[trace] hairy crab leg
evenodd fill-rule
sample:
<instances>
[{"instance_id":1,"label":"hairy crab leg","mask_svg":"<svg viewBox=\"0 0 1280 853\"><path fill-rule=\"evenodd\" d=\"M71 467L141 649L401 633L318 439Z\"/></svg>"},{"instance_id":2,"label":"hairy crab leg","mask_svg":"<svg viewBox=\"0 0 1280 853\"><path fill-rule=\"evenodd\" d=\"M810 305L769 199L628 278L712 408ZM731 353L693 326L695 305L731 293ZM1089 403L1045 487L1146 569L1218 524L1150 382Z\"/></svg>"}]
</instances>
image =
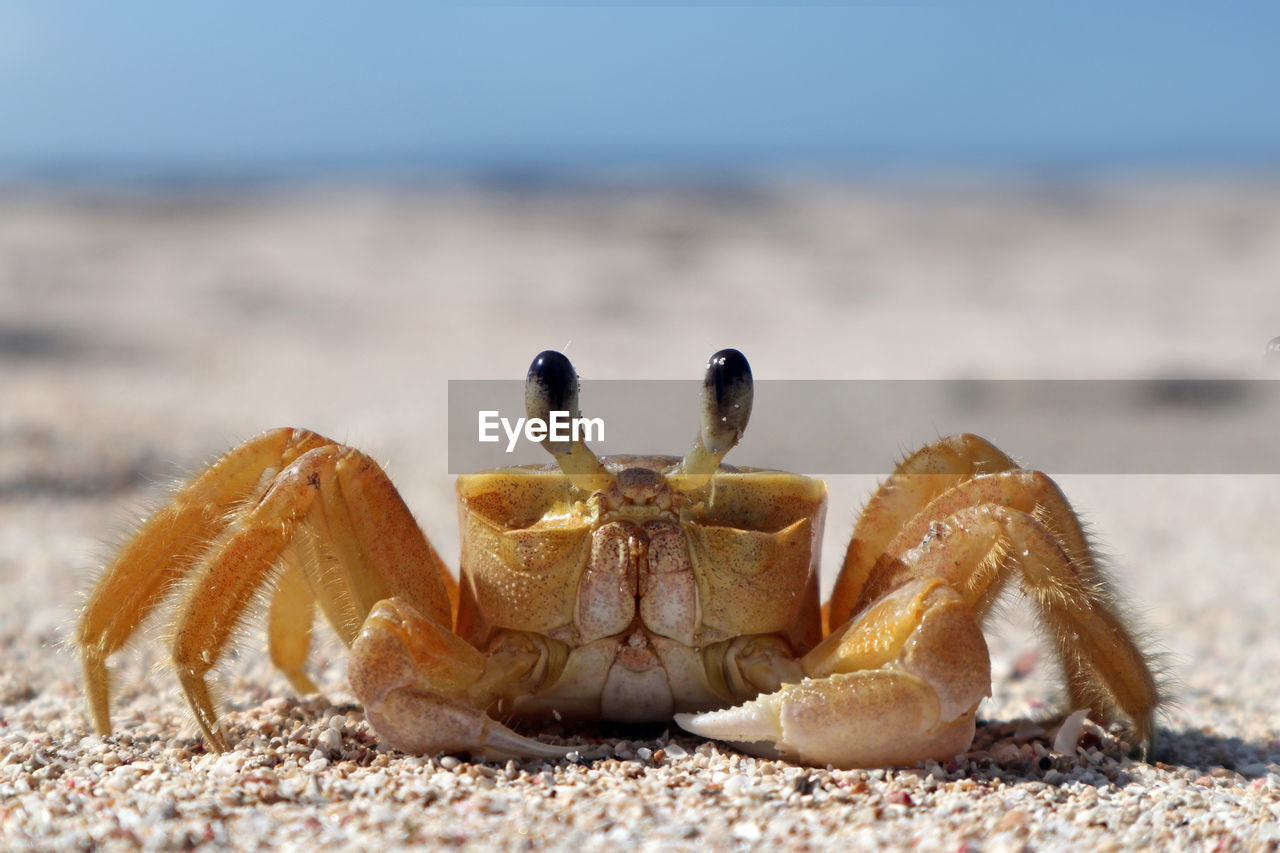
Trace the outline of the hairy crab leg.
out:
<instances>
[{"instance_id":1,"label":"hairy crab leg","mask_svg":"<svg viewBox=\"0 0 1280 853\"><path fill-rule=\"evenodd\" d=\"M210 542L224 531L230 520L229 510L255 497L265 489L264 472L275 472L309 450L327 443L327 439L307 431L286 428L269 431L238 446L180 489L168 504L147 520L104 569L97 584L86 601L77 626L75 641L81 653L87 696L94 728L100 734L110 734L109 685L106 660L126 643L153 610L193 568Z\"/></svg>"},{"instance_id":2,"label":"hairy crab leg","mask_svg":"<svg viewBox=\"0 0 1280 853\"><path fill-rule=\"evenodd\" d=\"M1113 607L1107 578L1096 562L1076 514L1056 484L1043 473L1018 468L1012 460L984 439L964 434L933 443L908 457L874 495L859 521L827 611L833 626L900 584L926 571L902 555L930 541L949 518L985 504L1008 509L994 529L989 512L981 524L971 520L963 535L947 536L951 550L990 549L979 570L947 569L945 555L935 571L954 581L981 621L1003 588L1015 543L1010 536L1020 536L1024 586L1035 601L1055 641L1073 708L1087 708L1103 714L1114 705L1133 721L1139 741L1147 742L1152 734L1151 716L1159 701L1158 690L1143 655ZM1033 565L1046 567L1042 572L1026 568Z\"/></svg>"},{"instance_id":3,"label":"hairy crab leg","mask_svg":"<svg viewBox=\"0 0 1280 853\"><path fill-rule=\"evenodd\" d=\"M977 705L990 691L990 661L982 632L958 593L937 578L910 582L858 616L800 660L807 677L724 711L676 715L676 723L695 734L736 743L747 751L818 765L861 767L911 764L926 759L945 760L965 750L972 741Z\"/></svg>"},{"instance_id":4,"label":"hairy crab leg","mask_svg":"<svg viewBox=\"0 0 1280 853\"><path fill-rule=\"evenodd\" d=\"M255 593L267 580L299 531L322 524L344 561L342 603L359 611L384 596L399 595L446 625L452 611L447 587L441 575L443 566L385 474L364 454L337 444L310 450L281 473L258 502L240 512L228 533L216 542L197 569L176 620L172 656L183 690L211 747L226 750L205 678L216 662ZM349 643L355 631L336 624L339 635ZM304 574L318 565L303 562ZM309 578L314 588L321 587L320 578Z\"/></svg>"},{"instance_id":5,"label":"hairy crab leg","mask_svg":"<svg viewBox=\"0 0 1280 853\"><path fill-rule=\"evenodd\" d=\"M315 598L292 550L287 550L284 567L276 581L268 615L268 650L272 662L288 679L298 694L316 693L319 689L305 672L304 667L309 654L312 630L315 614Z\"/></svg>"},{"instance_id":6,"label":"hairy crab leg","mask_svg":"<svg viewBox=\"0 0 1280 853\"><path fill-rule=\"evenodd\" d=\"M1088 541L1070 504L1055 483L1040 471L1015 470L974 478L942 494L902 529L879 561L865 587L863 597L870 600L919 573L913 562L902 555L918 547L926 551L941 531L948 542L960 543L967 537L992 540L995 550L984 565L987 571L956 579L956 586L971 601L980 620L997 597L1011 565L1021 566L1025 590L1036 602L1057 646L1073 708L1087 708L1106 717L1113 704L1133 721L1140 744L1148 741L1152 733L1152 716L1159 701L1158 691L1143 655L1110 603L1115 597L1092 555ZM984 514L971 511L990 504Z\"/></svg>"},{"instance_id":7,"label":"hairy crab leg","mask_svg":"<svg viewBox=\"0 0 1280 853\"><path fill-rule=\"evenodd\" d=\"M1152 715L1159 702L1158 690L1145 658L1118 615L1113 610L1095 572L1085 572L1038 517L999 504L981 504L959 510L934 527L928 540L899 558L913 566L913 575L938 577L957 589L979 619L1012 573L1017 569L1026 594L1032 598L1056 645L1064 670L1072 709L1086 708L1103 719L1110 719L1117 708L1133 722L1139 748L1144 748L1152 736Z\"/></svg>"},{"instance_id":8,"label":"hairy crab leg","mask_svg":"<svg viewBox=\"0 0 1280 853\"><path fill-rule=\"evenodd\" d=\"M903 464L916 472L893 477L878 494L870 523L858 525L865 544L887 542L875 559L852 554L841 579L853 601L842 604L856 615L801 660L807 679L725 711L679 716L676 721L693 732L720 739L746 741L810 763L864 766L946 757L967 747L978 700L989 691L989 662L978 625L1015 568L1056 641L1074 708L1089 708L1104 717L1117 708L1132 720L1140 748L1149 742L1159 694L1144 656L1111 605L1111 595L1073 510L1054 482L1042 473L1013 468L1009 459L982 440L961 436L932 445Z\"/></svg>"},{"instance_id":9,"label":"hairy crab leg","mask_svg":"<svg viewBox=\"0 0 1280 853\"><path fill-rule=\"evenodd\" d=\"M1017 463L986 440L971 434L962 434L941 439L916 451L901 462L868 501L859 517L842 566L826 608L829 628L834 629L847 621L863 599L863 589L877 561L897 535L936 498L951 488L974 477L1018 468Z\"/></svg>"}]
</instances>

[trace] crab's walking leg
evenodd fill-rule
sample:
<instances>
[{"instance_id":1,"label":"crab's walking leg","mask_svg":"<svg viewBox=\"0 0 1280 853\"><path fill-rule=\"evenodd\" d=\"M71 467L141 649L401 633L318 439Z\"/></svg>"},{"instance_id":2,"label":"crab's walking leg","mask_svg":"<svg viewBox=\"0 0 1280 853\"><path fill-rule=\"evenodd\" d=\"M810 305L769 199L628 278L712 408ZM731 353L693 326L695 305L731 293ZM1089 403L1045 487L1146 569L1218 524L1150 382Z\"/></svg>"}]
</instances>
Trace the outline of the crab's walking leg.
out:
<instances>
[{"instance_id":1,"label":"crab's walking leg","mask_svg":"<svg viewBox=\"0 0 1280 853\"><path fill-rule=\"evenodd\" d=\"M327 440L311 432L285 428L265 433L234 449L176 493L171 502L153 515L105 568L99 582L86 601L76 630L76 643L81 652L86 691L95 730L101 734L110 733L109 692L106 660L122 647L176 583L194 567L208 542L220 535L231 520L230 510L264 490L264 472L272 473Z\"/></svg>"},{"instance_id":2,"label":"crab's walking leg","mask_svg":"<svg viewBox=\"0 0 1280 853\"><path fill-rule=\"evenodd\" d=\"M699 714L677 714L676 721L687 730L707 737L738 742L747 750L811 764L853 767L911 764L929 758L945 760L967 749L974 735L974 715L979 702L990 692L990 665L986 646L979 627L958 593L936 578L911 582L868 609L800 660L807 677L730 709Z\"/></svg>"},{"instance_id":3,"label":"crab's walking leg","mask_svg":"<svg viewBox=\"0 0 1280 853\"><path fill-rule=\"evenodd\" d=\"M1152 734L1152 716L1159 700L1157 688L1144 656L1107 600L1106 590L1095 573L1082 570L1078 562L1035 516L1011 507L993 504L980 504L957 511L935 528L934 535L914 551L919 571L932 573L954 585L977 614L983 613L1015 570L1027 595L1032 598L1055 643L1063 667L1072 708L1087 708L1099 719L1110 720L1117 709L1132 721L1139 747L1148 743ZM975 571L965 571L956 565L956 554L961 551L975 552L986 544L990 549Z\"/></svg>"},{"instance_id":4,"label":"crab's walking leg","mask_svg":"<svg viewBox=\"0 0 1280 853\"><path fill-rule=\"evenodd\" d=\"M287 552L284 566L277 580L268 615L268 649L273 664L289 679L295 690L303 694L317 692L318 688L303 669L308 656L315 611L315 600L302 569L291 552Z\"/></svg>"},{"instance_id":5,"label":"crab's walking leg","mask_svg":"<svg viewBox=\"0 0 1280 853\"><path fill-rule=\"evenodd\" d=\"M1159 701L1157 686L1142 653L1113 608L1105 576L1098 567L1074 512L1054 482L1041 472L1018 470L972 479L944 493L900 532L878 564L863 593L869 601L909 577L940 576L958 590L981 620L1015 569L1054 639L1064 671L1072 708L1087 708L1101 719L1110 719L1117 708L1133 722L1139 745L1148 742L1152 733L1152 716Z\"/></svg>"},{"instance_id":6,"label":"crab's walking leg","mask_svg":"<svg viewBox=\"0 0 1280 853\"><path fill-rule=\"evenodd\" d=\"M829 627L833 629L845 623L865 598L863 590L877 562L894 539L932 500L957 485L978 476L1018 468L1017 463L985 439L970 433L944 438L920 449L903 460L870 498L859 517L841 569L826 608Z\"/></svg>"},{"instance_id":7,"label":"crab's walking leg","mask_svg":"<svg viewBox=\"0 0 1280 853\"><path fill-rule=\"evenodd\" d=\"M677 718L682 725L697 733L725 740L761 741L803 761L858 766L942 758L966 747L977 703L989 690L989 663L978 625L1009 578L1017 573L1058 645L1073 708L1088 708L1105 720L1116 708L1132 720L1140 743L1149 741L1158 692L1144 657L1112 607L1105 577L1095 563L1078 520L1056 484L1043 473L1016 469L1009 459L979 438L961 436L931 445L909 459L872 500L870 520L860 524L854 541L879 553L851 551L840 580L846 598L829 609L833 620L847 609L857 615L801 660L807 679L727 711Z\"/></svg>"},{"instance_id":8,"label":"crab's walking leg","mask_svg":"<svg viewBox=\"0 0 1280 853\"><path fill-rule=\"evenodd\" d=\"M352 615L336 620L334 626L343 641L350 643L362 618L380 598L398 595L438 620L448 620L451 608L443 566L384 473L371 459L353 449L329 444L308 452L279 474L264 496L241 513L205 556L196 570L176 621L172 655L183 690L211 747L226 750L205 678L214 665L257 590L271 577L272 571L300 531L323 529L311 540L332 548L334 560L301 561L302 569L325 576L308 578L323 604Z\"/></svg>"},{"instance_id":9,"label":"crab's walking leg","mask_svg":"<svg viewBox=\"0 0 1280 853\"><path fill-rule=\"evenodd\" d=\"M393 599L378 603L366 621L352 649L348 675L352 690L364 705L368 719L380 737L401 751L423 754L466 751L491 760L532 757L556 758L565 756L570 750L518 735L489 716L485 709L504 698L530 693L548 679L552 651L544 639L520 634L505 635L486 655L475 649L441 623L427 617L404 601Z\"/></svg>"},{"instance_id":10,"label":"crab's walking leg","mask_svg":"<svg viewBox=\"0 0 1280 853\"><path fill-rule=\"evenodd\" d=\"M833 625L910 578L930 570L901 557L943 528L953 531L936 572L956 585L981 621L1001 591L1014 565L1022 566L1023 589L1034 600L1058 647L1072 708L1088 708L1105 719L1117 707L1133 721L1140 742L1148 741L1152 733L1152 714L1159 700L1157 688L1141 651L1115 611L1108 580L1096 562L1076 514L1056 484L1043 473L1020 469L1003 453L978 436L962 435L940 440L907 458L872 498L859 521L828 611ZM972 573L946 564L951 549L986 549L987 557ZM986 503L1010 511L981 514L982 521L948 518Z\"/></svg>"}]
</instances>

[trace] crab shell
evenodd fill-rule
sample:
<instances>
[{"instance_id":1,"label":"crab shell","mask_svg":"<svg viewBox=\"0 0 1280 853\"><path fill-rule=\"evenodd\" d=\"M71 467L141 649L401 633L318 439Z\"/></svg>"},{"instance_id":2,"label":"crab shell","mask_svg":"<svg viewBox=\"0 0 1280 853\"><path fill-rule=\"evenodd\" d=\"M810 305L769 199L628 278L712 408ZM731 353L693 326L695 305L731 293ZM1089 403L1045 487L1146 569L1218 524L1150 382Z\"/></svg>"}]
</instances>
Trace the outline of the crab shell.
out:
<instances>
[{"instance_id":1,"label":"crab shell","mask_svg":"<svg viewBox=\"0 0 1280 853\"><path fill-rule=\"evenodd\" d=\"M537 634L547 639L547 665L561 670L560 677L539 693L515 699L503 712L522 717L602 718L620 721L669 720L674 713L722 708L742 694L727 681L739 670L725 660L752 650L746 640L778 645L781 656L793 661L822 640L818 568L827 491L823 481L785 472L722 465L706 485L687 492L679 488L678 458L662 456L612 456L603 460L614 481L607 489L584 495L555 465L512 467L458 477L457 500L462 546L458 633L479 649L491 648L504 632Z\"/></svg>"}]
</instances>

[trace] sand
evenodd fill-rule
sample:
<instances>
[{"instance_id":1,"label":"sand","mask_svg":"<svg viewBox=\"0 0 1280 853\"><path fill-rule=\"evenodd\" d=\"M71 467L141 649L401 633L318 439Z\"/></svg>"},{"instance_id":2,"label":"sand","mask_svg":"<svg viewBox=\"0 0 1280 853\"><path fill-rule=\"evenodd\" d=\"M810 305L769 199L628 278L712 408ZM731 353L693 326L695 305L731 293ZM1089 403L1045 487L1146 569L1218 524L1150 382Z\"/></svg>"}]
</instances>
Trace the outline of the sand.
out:
<instances>
[{"instance_id":1,"label":"sand","mask_svg":"<svg viewBox=\"0 0 1280 853\"><path fill-rule=\"evenodd\" d=\"M897 770L833 771L755 759L666 727L562 726L545 734L580 746L575 761L492 764L402 755L379 746L345 684L342 648L324 644L312 668L323 694L298 698L262 658L260 633L247 633L219 680L232 753L208 755L195 733L154 629L116 662L115 735L91 735L68 637L82 590L138 514L162 500L171 479L268 426L305 425L360 447L384 463L443 555L458 553L451 485L445 462L447 379L518 378L539 349L563 348L587 378L696 378L708 354L725 345L744 350L761 378L1102 378L1266 375L1262 352L1280 330L1280 184L1270 180L1176 181L1151 178L1063 184L832 185L799 181L748 187L588 189L526 193L498 189L351 187L173 194L142 192L11 193L0 198L0 807L0 849L269 848L393 849L417 844L472 849L812 849L880 846L931 849L1276 849L1280 844L1280 650L1274 638L1280 583L1279 477L1066 475L1059 481L1089 522L1161 666L1167 696L1153 762L1132 761L1110 732L1088 725L1075 738L1039 721L1059 707L1060 691L1027 614L1014 604L992 626L994 685L972 750L950 762ZM829 584L871 476L834 476L824 559ZM930 423L901 423L902 449L937 437ZM797 430L822 416L797 412Z\"/></svg>"}]
</instances>

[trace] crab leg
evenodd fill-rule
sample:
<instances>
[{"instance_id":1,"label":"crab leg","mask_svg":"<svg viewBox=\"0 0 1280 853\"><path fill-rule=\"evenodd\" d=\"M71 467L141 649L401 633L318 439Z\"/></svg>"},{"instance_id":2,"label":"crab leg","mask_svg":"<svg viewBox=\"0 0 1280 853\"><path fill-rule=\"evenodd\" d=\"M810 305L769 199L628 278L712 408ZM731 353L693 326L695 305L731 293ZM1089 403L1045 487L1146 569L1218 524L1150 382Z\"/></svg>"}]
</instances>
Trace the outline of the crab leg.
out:
<instances>
[{"instance_id":1,"label":"crab leg","mask_svg":"<svg viewBox=\"0 0 1280 853\"><path fill-rule=\"evenodd\" d=\"M874 605L800 660L808 677L729 709L698 714L677 714L676 723L701 736L736 742L747 751L818 765L855 767L911 764L929 758L944 760L966 750L973 738L975 709L990 689L990 665L985 641L967 606L956 592L937 578L911 582Z\"/></svg>"},{"instance_id":2,"label":"crab leg","mask_svg":"<svg viewBox=\"0 0 1280 853\"><path fill-rule=\"evenodd\" d=\"M1095 563L1078 519L1055 483L1042 473L1017 469L1009 459L979 438L961 436L934 444L909 458L874 498L859 526L842 574L843 598L828 611L834 620L847 609L858 614L801 660L807 679L728 710L676 718L683 727L709 737L765 744L783 755L810 762L862 766L946 757L967 747L977 703L989 690L989 663L978 625L1015 569L1057 643L1073 708L1088 708L1104 718L1117 708L1132 720L1141 745L1149 742L1158 692L1143 655L1112 608L1105 577Z\"/></svg>"},{"instance_id":3,"label":"crab leg","mask_svg":"<svg viewBox=\"0 0 1280 853\"><path fill-rule=\"evenodd\" d=\"M519 735L490 717L484 709L508 697L530 693L547 680L551 663L546 642L528 634L510 634L485 656L438 621L426 617L411 605L397 598L377 603L353 645L348 673L351 688L364 706L367 717L379 736L396 748L409 753L470 752L491 760L530 757L560 758L572 749L552 745Z\"/></svg>"},{"instance_id":4,"label":"crab leg","mask_svg":"<svg viewBox=\"0 0 1280 853\"><path fill-rule=\"evenodd\" d=\"M101 579L86 602L76 630L76 643L81 652L87 697L95 730L103 735L111 732L107 659L121 648L180 579L189 573L197 563L204 548L224 531L231 519L227 511L264 491L264 472L272 473L311 449L329 441L309 431L284 428L267 432L237 447L177 492L171 502L148 519L104 570Z\"/></svg>"},{"instance_id":5,"label":"crab leg","mask_svg":"<svg viewBox=\"0 0 1280 853\"><path fill-rule=\"evenodd\" d=\"M1104 716L1116 706L1133 721L1140 740L1147 741L1152 733L1151 715L1160 698L1144 658L1112 606L1112 594L1073 509L1056 484L1044 473L1019 469L1012 460L982 438L964 434L935 442L907 458L873 496L859 521L828 609L833 626L911 577L934 573L954 583L982 620L999 595L1014 564L1022 567L1023 586L1036 602L1057 646L1073 708L1088 708ZM937 564L929 568L903 556L917 547L939 555ZM987 554L975 562L952 560L957 549ZM959 530L961 535L945 536L929 550L922 547L943 530ZM970 511L986 503L992 511L973 515Z\"/></svg>"},{"instance_id":6,"label":"crab leg","mask_svg":"<svg viewBox=\"0 0 1280 853\"><path fill-rule=\"evenodd\" d=\"M972 479L943 494L912 520L890 544L864 589L864 600L869 600L909 578L933 573L954 584L981 620L995 600L1014 566L1020 567L1024 590L1032 597L1057 646L1073 708L1088 708L1106 719L1116 707L1133 721L1140 742L1147 742L1152 732L1152 714L1159 701L1157 688L1143 656L1111 605L1106 579L1094 560L1086 538L1066 498L1051 479L1040 472L1018 470ZM976 553L986 547L986 555L979 563L955 562L958 549Z\"/></svg>"},{"instance_id":7,"label":"crab leg","mask_svg":"<svg viewBox=\"0 0 1280 853\"><path fill-rule=\"evenodd\" d=\"M848 620L864 597L863 589L877 561L904 527L937 497L960 483L983 474L991 474L1018 468L1017 463L987 441L976 435L963 434L945 438L924 447L904 459L871 497L861 513L826 609L829 627L834 629Z\"/></svg>"},{"instance_id":8,"label":"crab leg","mask_svg":"<svg viewBox=\"0 0 1280 853\"><path fill-rule=\"evenodd\" d=\"M361 617L381 598L398 595L446 625L452 611L442 565L383 471L363 453L338 445L328 445L309 451L282 472L256 504L246 507L200 562L178 614L172 654L180 682L205 737L214 749L225 750L205 676L215 663L256 592L269 578L298 531L314 526L324 529L323 540L332 546L341 575L307 578L322 597L333 599L354 616L333 624L344 643L352 640ZM324 561L302 561L302 571L317 572ZM336 582L341 590L332 591L325 586Z\"/></svg>"},{"instance_id":9,"label":"crab leg","mask_svg":"<svg viewBox=\"0 0 1280 853\"><path fill-rule=\"evenodd\" d=\"M291 551L285 557L285 565L277 580L268 615L268 650L272 662L290 681L296 691L303 694L317 692L318 688L303 669L308 656L315 611L315 600L304 574Z\"/></svg>"},{"instance_id":10,"label":"crab leg","mask_svg":"<svg viewBox=\"0 0 1280 853\"><path fill-rule=\"evenodd\" d=\"M1148 742L1152 734L1152 715L1160 697L1144 657L1107 601L1097 572L1082 570L1078 554L1075 559L1035 516L999 504L982 504L957 511L936 527L929 539L910 553L917 573L936 576L953 585L980 618L1015 569L1019 570L1024 590L1033 600L1054 641L1064 670L1072 709L1086 708L1102 719L1109 719L1117 708L1133 722L1140 746Z\"/></svg>"}]
</instances>

